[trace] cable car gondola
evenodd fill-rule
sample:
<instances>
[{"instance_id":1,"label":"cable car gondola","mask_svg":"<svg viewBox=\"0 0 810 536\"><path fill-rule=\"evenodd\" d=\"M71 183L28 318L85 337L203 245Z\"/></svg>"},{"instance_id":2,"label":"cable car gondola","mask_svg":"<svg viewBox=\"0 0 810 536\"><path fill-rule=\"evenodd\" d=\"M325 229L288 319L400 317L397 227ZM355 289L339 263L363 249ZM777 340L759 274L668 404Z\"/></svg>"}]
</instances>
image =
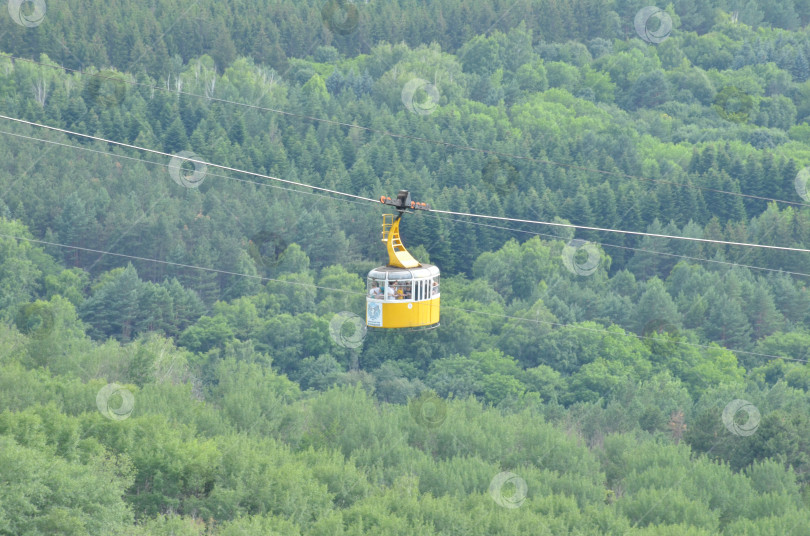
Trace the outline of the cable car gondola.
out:
<instances>
[{"instance_id":1,"label":"cable car gondola","mask_svg":"<svg viewBox=\"0 0 810 536\"><path fill-rule=\"evenodd\" d=\"M439 282L440 271L436 266L419 262L407 251L402 243L399 232L400 221L404 213L419 210L429 210L428 204L412 201L408 190L401 190L395 200L384 196L380 198L381 203L394 207L399 213L396 217L392 214L384 214L382 226L382 242L386 244L389 257L389 264L369 271L367 289L366 326L370 328L397 329L429 329L439 326L440 301Z\"/></svg>"}]
</instances>

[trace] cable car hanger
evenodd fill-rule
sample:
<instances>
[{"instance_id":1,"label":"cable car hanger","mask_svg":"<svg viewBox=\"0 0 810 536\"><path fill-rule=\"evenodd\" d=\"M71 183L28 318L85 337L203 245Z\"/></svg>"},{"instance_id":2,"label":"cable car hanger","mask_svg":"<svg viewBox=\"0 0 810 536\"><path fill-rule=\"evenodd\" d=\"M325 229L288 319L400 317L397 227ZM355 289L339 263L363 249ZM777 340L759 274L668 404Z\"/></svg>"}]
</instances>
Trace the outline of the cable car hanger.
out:
<instances>
[{"instance_id":1,"label":"cable car hanger","mask_svg":"<svg viewBox=\"0 0 810 536\"><path fill-rule=\"evenodd\" d=\"M395 200L390 197L382 196L380 198L380 202L393 207L400 212L400 217L403 213L418 210L430 210L430 207L427 203L412 201L408 190L400 190Z\"/></svg>"}]
</instances>

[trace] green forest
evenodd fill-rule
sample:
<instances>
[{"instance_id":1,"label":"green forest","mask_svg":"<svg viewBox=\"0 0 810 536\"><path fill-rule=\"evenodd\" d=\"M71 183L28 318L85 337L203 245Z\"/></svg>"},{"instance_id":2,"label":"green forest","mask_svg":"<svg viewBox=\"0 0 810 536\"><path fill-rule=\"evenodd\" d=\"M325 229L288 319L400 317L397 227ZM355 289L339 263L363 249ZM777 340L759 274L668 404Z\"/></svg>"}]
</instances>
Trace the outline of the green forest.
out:
<instances>
[{"instance_id":1,"label":"green forest","mask_svg":"<svg viewBox=\"0 0 810 536\"><path fill-rule=\"evenodd\" d=\"M234 1L228 2L9 0L0 21L0 535L392 535L805 536L810 533L810 52L810 0L676 0L657 7L635 0ZM380 234L384 206L329 193L323 189L374 199L404 190L436 209L517 219L489 220L420 211L403 217L402 239L414 257L441 268L441 326L425 331L365 329L366 273L387 261ZM566 226L631 230L635 236ZM728 244L772 245L801 252Z\"/></svg>"}]
</instances>

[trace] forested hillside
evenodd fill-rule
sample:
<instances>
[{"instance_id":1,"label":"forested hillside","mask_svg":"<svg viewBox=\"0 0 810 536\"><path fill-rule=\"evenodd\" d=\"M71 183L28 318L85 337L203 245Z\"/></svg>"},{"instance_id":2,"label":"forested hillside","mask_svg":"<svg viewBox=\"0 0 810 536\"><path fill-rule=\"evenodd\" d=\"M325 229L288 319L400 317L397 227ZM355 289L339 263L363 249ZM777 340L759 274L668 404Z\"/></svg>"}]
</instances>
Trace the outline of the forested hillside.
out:
<instances>
[{"instance_id":1,"label":"forested hillside","mask_svg":"<svg viewBox=\"0 0 810 536\"><path fill-rule=\"evenodd\" d=\"M0 18L0 534L315 535L805 535L810 533L810 23L809 1L680 0L658 8L627 0L366 2L56 2L11 0ZM405 217L402 239L414 256L442 270L441 327L420 333L365 330L366 273L387 258L379 237L383 207L323 190L376 199L404 188L436 209L525 220L486 220L424 211ZM629 235L575 227L627 230Z\"/></svg>"}]
</instances>

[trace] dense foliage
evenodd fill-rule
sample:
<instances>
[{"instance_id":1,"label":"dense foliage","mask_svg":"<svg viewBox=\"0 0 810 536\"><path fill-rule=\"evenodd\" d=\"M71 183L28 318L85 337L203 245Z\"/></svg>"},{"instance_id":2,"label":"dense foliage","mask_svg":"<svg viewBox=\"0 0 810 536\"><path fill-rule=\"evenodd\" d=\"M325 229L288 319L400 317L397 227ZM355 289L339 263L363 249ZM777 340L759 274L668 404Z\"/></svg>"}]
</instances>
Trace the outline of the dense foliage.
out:
<instances>
[{"instance_id":1,"label":"dense foliage","mask_svg":"<svg viewBox=\"0 0 810 536\"><path fill-rule=\"evenodd\" d=\"M406 219L402 235L412 253L442 269L442 326L417 333L358 332L337 313L363 315L366 271L382 262L379 207L215 168L176 167L176 159L3 120L0 167L0 534L411 534L797 535L810 533L810 255L535 225L462 220L424 212ZM212 163L374 198L406 188L436 208L653 233L810 248L807 166L810 155L810 10L808 2L673 2L665 10L675 29L662 40L638 39L633 20L643 1L525 2L339 3L338 8L359 13L356 29L324 24L326 3L288 2L48 4L42 23L29 28L0 16L0 114Z\"/></svg>"}]
</instances>

